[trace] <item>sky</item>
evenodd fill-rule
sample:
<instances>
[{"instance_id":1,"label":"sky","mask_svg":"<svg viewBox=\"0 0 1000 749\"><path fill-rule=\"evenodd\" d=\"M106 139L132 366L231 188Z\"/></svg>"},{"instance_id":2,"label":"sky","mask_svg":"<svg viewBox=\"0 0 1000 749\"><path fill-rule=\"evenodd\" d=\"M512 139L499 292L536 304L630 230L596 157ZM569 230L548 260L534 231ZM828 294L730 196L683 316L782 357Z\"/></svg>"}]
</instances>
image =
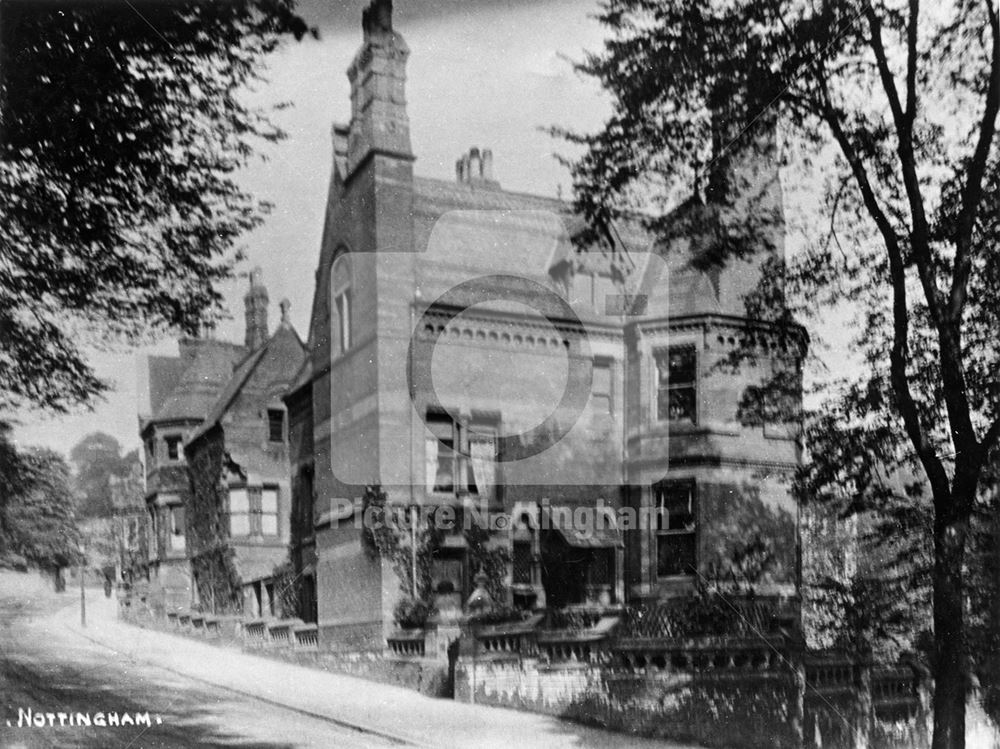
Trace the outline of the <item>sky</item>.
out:
<instances>
[{"instance_id":1,"label":"sky","mask_svg":"<svg viewBox=\"0 0 1000 749\"><path fill-rule=\"evenodd\" d=\"M394 26L411 48L406 89L416 175L453 180L455 160L473 146L493 149L495 175L504 188L548 196L569 195L570 176L553 154L572 155L570 148L539 129L556 124L582 131L595 131L610 112L608 99L593 82L577 76L569 61L601 46L604 32L592 16L599 8L593 0L395 0ZM217 337L240 342L243 338L242 310L248 270L261 265L271 301L270 318L272 329L279 321L278 302L290 299L292 323L305 339L320 245L325 201L332 167L331 125L349 121L349 86L345 72L361 42L361 12L367 0L299 0L300 13L320 30L320 40L288 41L270 59L267 84L252 94L261 104L291 103L272 118L289 137L267 151L268 161L252 164L241 177L247 190L275 205L265 224L246 238L242 276L224 288L232 320L218 328ZM149 348L90 353L97 374L111 381L115 390L91 410L58 417L22 412L13 437L20 445L44 445L65 453L89 432L103 431L116 437L126 450L138 446L138 414L149 412L144 367L148 354L177 354L176 340L165 340Z\"/></svg>"}]
</instances>

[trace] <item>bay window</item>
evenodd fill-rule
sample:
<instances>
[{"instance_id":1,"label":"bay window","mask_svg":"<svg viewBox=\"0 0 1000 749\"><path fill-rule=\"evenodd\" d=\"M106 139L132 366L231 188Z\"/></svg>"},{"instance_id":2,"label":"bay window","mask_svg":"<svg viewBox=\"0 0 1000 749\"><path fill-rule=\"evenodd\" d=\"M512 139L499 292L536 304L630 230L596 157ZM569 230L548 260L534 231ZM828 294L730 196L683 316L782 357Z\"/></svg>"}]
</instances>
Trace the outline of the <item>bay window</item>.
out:
<instances>
[{"instance_id":1,"label":"bay window","mask_svg":"<svg viewBox=\"0 0 1000 749\"><path fill-rule=\"evenodd\" d=\"M656 416L658 421L679 420L696 421L697 360L696 349L693 345L673 346L655 353L657 376Z\"/></svg>"},{"instance_id":2,"label":"bay window","mask_svg":"<svg viewBox=\"0 0 1000 749\"><path fill-rule=\"evenodd\" d=\"M656 568L658 577L668 577L694 574L696 567L696 531L697 515L695 486L693 481L666 481L654 486L653 490L656 513Z\"/></svg>"}]
</instances>

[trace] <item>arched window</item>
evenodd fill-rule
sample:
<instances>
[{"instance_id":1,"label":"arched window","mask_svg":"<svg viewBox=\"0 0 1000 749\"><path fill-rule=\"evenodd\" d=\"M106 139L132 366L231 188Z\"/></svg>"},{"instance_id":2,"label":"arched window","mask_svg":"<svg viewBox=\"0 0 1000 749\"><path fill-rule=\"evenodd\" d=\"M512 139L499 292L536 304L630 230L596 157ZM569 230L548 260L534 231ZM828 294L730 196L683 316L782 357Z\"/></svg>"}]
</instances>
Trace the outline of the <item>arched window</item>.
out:
<instances>
[{"instance_id":1,"label":"arched window","mask_svg":"<svg viewBox=\"0 0 1000 749\"><path fill-rule=\"evenodd\" d=\"M341 254L334 262L331 275L332 305L331 316L332 338L333 350L335 354L341 354L347 351L351 345L351 272L349 259L346 254Z\"/></svg>"}]
</instances>

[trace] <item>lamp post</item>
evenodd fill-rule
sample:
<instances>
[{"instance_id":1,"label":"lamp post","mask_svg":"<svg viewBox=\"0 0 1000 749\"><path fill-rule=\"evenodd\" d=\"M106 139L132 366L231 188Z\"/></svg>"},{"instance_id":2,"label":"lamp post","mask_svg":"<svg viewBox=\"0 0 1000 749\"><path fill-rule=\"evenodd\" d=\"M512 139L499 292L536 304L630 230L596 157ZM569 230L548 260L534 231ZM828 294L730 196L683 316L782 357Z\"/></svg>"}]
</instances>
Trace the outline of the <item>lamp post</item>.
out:
<instances>
[{"instance_id":1,"label":"lamp post","mask_svg":"<svg viewBox=\"0 0 1000 749\"><path fill-rule=\"evenodd\" d=\"M85 543L81 542L80 550L81 556L78 573L80 585L81 622L81 627L86 628L86 611L85 588L84 578L86 566L86 550Z\"/></svg>"}]
</instances>

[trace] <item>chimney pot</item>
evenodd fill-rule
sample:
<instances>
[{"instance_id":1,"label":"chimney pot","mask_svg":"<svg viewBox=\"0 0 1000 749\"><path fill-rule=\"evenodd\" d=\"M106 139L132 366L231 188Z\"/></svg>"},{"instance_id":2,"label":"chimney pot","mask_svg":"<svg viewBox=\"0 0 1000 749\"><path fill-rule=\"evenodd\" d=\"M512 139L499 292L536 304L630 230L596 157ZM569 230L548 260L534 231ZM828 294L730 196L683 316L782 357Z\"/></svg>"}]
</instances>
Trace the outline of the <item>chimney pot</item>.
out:
<instances>
[{"instance_id":1,"label":"chimney pot","mask_svg":"<svg viewBox=\"0 0 1000 749\"><path fill-rule=\"evenodd\" d=\"M482 165L479 150L478 148L472 147L469 153L469 181L479 181L482 177Z\"/></svg>"},{"instance_id":2,"label":"chimney pot","mask_svg":"<svg viewBox=\"0 0 1000 749\"><path fill-rule=\"evenodd\" d=\"M494 181L493 168L493 155L491 149L484 149L482 153L482 178L486 181Z\"/></svg>"}]
</instances>

